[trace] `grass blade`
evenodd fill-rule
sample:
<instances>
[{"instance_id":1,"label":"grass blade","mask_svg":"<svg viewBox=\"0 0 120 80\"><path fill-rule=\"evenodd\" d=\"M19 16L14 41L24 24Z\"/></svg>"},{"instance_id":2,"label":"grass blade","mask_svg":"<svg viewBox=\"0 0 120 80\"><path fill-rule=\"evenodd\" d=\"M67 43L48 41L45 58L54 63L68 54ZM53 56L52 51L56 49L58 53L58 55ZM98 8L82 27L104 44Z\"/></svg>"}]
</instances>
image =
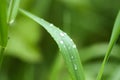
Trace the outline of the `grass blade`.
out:
<instances>
[{"instance_id":1,"label":"grass blade","mask_svg":"<svg viewBox=\"0 0 120 80\"><path fill-rule=\"evenodd\" d=\"M39 24L43 26L43 28L45 28L50 34L56 42L57 43L59 47L61 52L66 64L67 64L68 69L73 79L74 80L85 80L82 66L79 55L78 51L75 44L74 43L70 37L65 33L56 27L52 24L51 24L48 22L40 18L39 18L36 16L24 10L20 9L20 12L26 16L30 18Z\"/></svg>"},{"instance_id":2,"label":"grass blade","mask_svg":"<svg viewBox=\"0 0 120 80\"><path fill-rule=\"evenodd\" d=\"M63 67L64 63L63 61L63 57L61 55L57 55L56 59L54 63L50 72L49 80L57 80L58 76L60 72Z\"/></svg>"},{"instance_id":3,"label":"grass blade","mask_svg":"<svg viewBox=\"0 0 120 80\"><path fill-rule=\"evenodd\" d=\"M112 33L109 44L107 49L106 54L105 56L101 67L97 77L97 80L101 80L102 75L104 70L105 64L106 63L108 59L112 49L119 36L120 32L120 10L119 12L116 19Z\"/></svg>"},{"instance_id":4,"label":"grass blade","mask_svg":"<svg viewBox=\"0 0 120 80\"><path fill-rule=\"evenodd\" d=\"M0 0L0 44L2 47L6 47L7 43L8 35L8 29L6 21L6 0Z\"/></svg>"},{"instance_id":5,"label":"grass blade","mask_svg":"<svg viewBox=\"0 0 120 80\"><path fill-rule=\"evenodd\" d=\"M1 48L0 53L0 70L1 68L1 67L3 59L4 53L3 55L5 48Z\"/></svg>"},{"instance_id":6,"label":"grass blade","mask_svg":"<svg viewBox=\"0 0 120 80\"><path fill-rule=\"evenodd\" d=\"M2 63L4 50L7 44L8 36L8 28L6 18L6 0L0 0L0 49L1 47L0 56L0 67L1 69L1 65Z\"/></svg>"},{"instance_id":7,"label":"grass blade","mask_svg":"<svg viewBox=\"0 0 120 80\"><path fill-rule=\"evenodd\" d=\"M19 8L20 0L10 0L10 2L8 10L7 19L7 23L9 23L9 24L13 23L17 15L17 13Z\"/></svg>"}]
</instances>

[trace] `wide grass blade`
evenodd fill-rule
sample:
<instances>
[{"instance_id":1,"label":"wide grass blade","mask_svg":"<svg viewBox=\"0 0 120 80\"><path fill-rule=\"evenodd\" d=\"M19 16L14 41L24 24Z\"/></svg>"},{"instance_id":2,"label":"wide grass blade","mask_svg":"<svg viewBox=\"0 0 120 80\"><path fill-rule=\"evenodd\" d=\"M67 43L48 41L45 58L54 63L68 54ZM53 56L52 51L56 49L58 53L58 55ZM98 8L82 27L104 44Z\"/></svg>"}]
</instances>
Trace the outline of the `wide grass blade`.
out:
<instances>
[{"instance_id":1,"label":"wide grass blade","mask_svg":"<svg viewBox=\"0 0 120 80\"><path fill-rule=\"evenodd\" d=\"M73 79L74 80L85 80L82 66L79 55L78 51L75 44L74 43L70 37L65 33L56 27L52 24L32 14L24 10L20 9L20 12L26 16L30 18L39 24L43 26L43 28L45 28L50 34L56 42L58 45L62 54L66 64L67 64L68 69Z\"/></svg>"},{"instance_id":2,"label":"wide grass blade","mask_svg":"<svg viewBox=\"0 0 120 80\"><path fill-rule=\"evenodd\" d=\"M101 67L97 77L97 80L101 80L102 75L104 70L105 64L107 61L110 55L112 49L120 34L120 10L119 12L116 19L112 33L109 44L107 49L106 54L105 56Z\"/></svg>"},{"instance_id":3,"label":"wide grass blade","mask_svg":"<svg viewBox=\"0 0 120 80\"><path fill-rule=\"evenodd\" d=\"M12 23L13 23L17 15L19 7L20 1L21 0L10 0L10 3L8 9L7 19L7 23L11 24Z\"/></svg>"}]
</instances>

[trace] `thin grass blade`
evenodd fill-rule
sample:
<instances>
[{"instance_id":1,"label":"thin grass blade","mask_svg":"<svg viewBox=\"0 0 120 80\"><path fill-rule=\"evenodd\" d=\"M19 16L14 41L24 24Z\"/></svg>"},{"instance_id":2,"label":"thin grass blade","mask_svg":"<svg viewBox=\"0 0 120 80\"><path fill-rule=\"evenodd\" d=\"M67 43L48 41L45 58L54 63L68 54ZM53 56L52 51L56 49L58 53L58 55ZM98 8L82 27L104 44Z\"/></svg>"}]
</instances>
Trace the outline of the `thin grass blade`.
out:
<instances>
[{"instance_id":1,"label":"thin grass blade","mask_svg":"<svg viewBox=\"0 0 120 80\"><path fill-rule=\"evenodd\" d=\"M5 48L2 47L0 51L0 70L1 68L3 59Z\"/></svg>"},{"instance_id":2,"label":"thin grass blade","mask_svg":"<svg viewBox=\"0 0 120 80\"><path fill-rule=\"evenodd\" d=\"M7 44L8 36L8 29L6 17L6 0L0 0L0 68L2 63L4 50Z\"/></svg>"},{"instance_id":3,"label":"thin grass blade","mask_svg":"<svg viewBox=\"0 0 120 80\"><path fill-rule=\"evenodd\" d=\"M7 19L7 23L12 24L14 21L17 15L19 7L20 1L21 0L10 0L10 3L8 9Z\"/></svg>"},{"instance_id":4,"label":"thin grass blade","mask_svg":"<svg viewBox=\"0 0 120 80\"><path fill-rule=\"evenodd\" d=\"M60 55L59 54L56 58L56 59L51 69L50 73L49 80L57 80L58 76L60 73L61 69L62 69L64 64L63 59L64 58Z\"/></svg>"},{"instance_id":5,"label":"thin grass blade","mask_svg":"<svg viewBox=\"0 0 120 80\"><path fill-rule=\"evenodd\" d=\"M56 42L57 43L59 47L61 52L66 64L67 64L68 69L73 79L74 80L85 80L84 76L83 69L80 59L78 51L75 44L74 43L70 37L65 33L56 27L52 24L32 14L24 10L20 9L20 12L26 16L30 18L39 24L43 26L43 28L45 28L50 34Z\"/></svg>"},{"instance_id":6,"label":"thin grass blade","mask_svg":"<svg viewBox=\"0 0 120 80\"><path fill-rule=\"evenodd\" d=\"M0 0L0 44L2 47L6 47L7 43L8 35L8 29L6 21L6 0Z\"/></svg>"},{"instance_id":7,"label":"thin grass blade","mask_svg":"<svg viewBox=\"0 0 120 80\"><path fill-rule=\"evenodd\" d=\"M107 61L110 55L112 49L120 34L120 10L119 12L116 19L112 33L109 44L107 49L106 54L105 56L101 67L96 80L101 80L102 75L104 70L105 64Z\"/></svg>"}]
</instances>

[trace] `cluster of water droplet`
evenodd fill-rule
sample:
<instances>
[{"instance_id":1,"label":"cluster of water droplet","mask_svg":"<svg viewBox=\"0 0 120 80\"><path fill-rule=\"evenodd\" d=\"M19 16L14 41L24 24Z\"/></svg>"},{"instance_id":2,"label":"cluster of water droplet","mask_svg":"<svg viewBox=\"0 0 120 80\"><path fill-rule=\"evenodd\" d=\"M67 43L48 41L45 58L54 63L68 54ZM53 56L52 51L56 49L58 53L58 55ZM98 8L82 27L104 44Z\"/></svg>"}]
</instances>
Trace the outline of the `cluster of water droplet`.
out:
<instances>
[{"instance_id":1,"label":"cluster of water droplet","mask_svg":"<svg viewBox=\"0 0 120 80\"><path fill-rule=\"evenodd\" d=\"M60 37L62 37L62 38L66 36L64 35L68 35L66 33L62 32L60 32ZM68 49L75 48L76 48L76 45L74 43L71 48L71 46L68 46ZM77 70L78 69L76 64L74 64L74 69ZM60 44L64 44L64 41L62 40L60 40ZM72 61L74 58L74 56L71 56ZM71 39L70 40L73 44L73 40ZM50 26L55 26L52 24L50 24ZM65 48L65 45L64 46Z\"/></svg>"}]
</instances>

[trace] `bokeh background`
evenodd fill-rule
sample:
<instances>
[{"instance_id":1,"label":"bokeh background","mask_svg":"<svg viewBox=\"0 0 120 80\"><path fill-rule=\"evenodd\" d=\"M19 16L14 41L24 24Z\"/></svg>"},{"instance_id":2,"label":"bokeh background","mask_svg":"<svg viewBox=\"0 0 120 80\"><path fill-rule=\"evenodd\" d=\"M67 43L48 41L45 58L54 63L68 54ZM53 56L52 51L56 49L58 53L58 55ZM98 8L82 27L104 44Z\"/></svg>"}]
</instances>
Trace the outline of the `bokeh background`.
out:
<instances>
[{"instance_id":1,"label":"bokeh background","mask_svg":"<svg viewBox=\"0 0 120 80\"><path fill-rule=\"evenodd\" d=\"M103 59L104 57L111 34L115 20L115 19L120 8L120 0L21 0L20 7L52 23L68 34L73 40L76 44L79 51L81 60L84 67L85 74L86 78L86 80L95 80ZM57 45L55 42L47 32L39 25L33 21L24 16L19 13L16 20L9 28L9 38L8 45L6 50L4 59L1 72L0 75L0 80L71 80L71 77L70 77ZM112 53L105 67L104 75L102 80L120 80L120 39L118 39L118 40L112 51Z\"/></svg>"}]
</instances>

